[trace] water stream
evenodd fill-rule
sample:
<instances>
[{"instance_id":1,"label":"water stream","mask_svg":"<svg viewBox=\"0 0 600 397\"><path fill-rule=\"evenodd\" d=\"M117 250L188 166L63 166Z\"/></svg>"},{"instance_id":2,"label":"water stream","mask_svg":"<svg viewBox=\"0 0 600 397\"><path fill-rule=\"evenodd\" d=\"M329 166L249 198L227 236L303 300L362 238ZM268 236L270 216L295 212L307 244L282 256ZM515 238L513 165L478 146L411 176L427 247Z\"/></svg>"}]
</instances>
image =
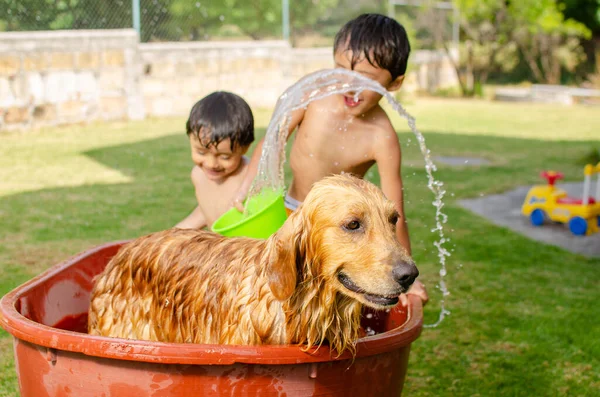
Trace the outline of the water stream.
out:
<instances>
[{"instance_id":1,"label":"water stream","mask_svg":"<svg viewBox=\"0 0 600 397\"><path fill-rule=\"evenodd\" d=\"M440 314L436 323L423 325L427 327L437 327L450 312L445 307L445 299L449 294L444 278L447 274L446 259L451 255L444 246L448 241L445 236L443 226L447 221L447 217L442 210L444 206L443 199L446 192L443 187L443 183L435 179L433 174L437 169L431 159L430 151L426 147L424 135L416 128L415 118L409 114L405 110L386 89L377 82L352 71L341 69L328 69L309 74L287 89L279 98L272 117L267 129L257 175L250 189L249 196L258 194L265 188L283 192L285 188L284 174L285 150L288 135L292 112L298 109L307 107L310 102L332 95L352 92L357 98L363 90L375 91L385 97L393 109L406 120L417 140L425 161L425 165L428 181L428 187L435 196L432 204L435 208L435 219L436 227L431 230L437 234L438 240L433 243L437 249L440 267L438 288L442 293Z\"/></svg>"}]
</instances>

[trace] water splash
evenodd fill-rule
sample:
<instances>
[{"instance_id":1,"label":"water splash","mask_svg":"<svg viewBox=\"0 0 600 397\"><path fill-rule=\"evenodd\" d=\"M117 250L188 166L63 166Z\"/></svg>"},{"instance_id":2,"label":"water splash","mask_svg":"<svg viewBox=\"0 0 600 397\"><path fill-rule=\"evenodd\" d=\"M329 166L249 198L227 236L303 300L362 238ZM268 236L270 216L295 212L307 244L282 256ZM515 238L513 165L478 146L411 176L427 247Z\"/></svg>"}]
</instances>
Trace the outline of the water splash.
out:
<instances>
[{"instance_id":1,"label":"water splash","mask_svg":"<svg viewBox=\"0 0 600 397\"><path fill-rule=\"evenodd\" d=\"M433 205L436 209L435 217L436 225L432 232L437 233L439 239L434 244L438 251L438 256L440 264L440 280L438 286L442 294L440 314L438 320L433 324L423 325L427 327L436 327L450 313L445 307L445 298L450 294L443 278L447 275L446 264L446 259L450 254L443 245L447 242L444 233L443 225L447 222L447 217L442 210L444 204L442 200L446 192L442 182L435 180L433 174L437 169L431 158L430 152L425 143L425 138L417 128L415 118L410 115L406 111L385 88L378 83L355 72L342 69L326 69L307 75L285 91L278 100L266 133L257 174L249 191L250 196L259 194L265 188L277 191L285 190L284 179L285 149L292 117L292 112L302 108L306 109L309 103L335 94L353 93L356 101L363 90L374 91L385 97L391 106L399 115L405 119L418 142L420 150L424 157L429 189L434 195Z\"/></svg>"}]
</instances>

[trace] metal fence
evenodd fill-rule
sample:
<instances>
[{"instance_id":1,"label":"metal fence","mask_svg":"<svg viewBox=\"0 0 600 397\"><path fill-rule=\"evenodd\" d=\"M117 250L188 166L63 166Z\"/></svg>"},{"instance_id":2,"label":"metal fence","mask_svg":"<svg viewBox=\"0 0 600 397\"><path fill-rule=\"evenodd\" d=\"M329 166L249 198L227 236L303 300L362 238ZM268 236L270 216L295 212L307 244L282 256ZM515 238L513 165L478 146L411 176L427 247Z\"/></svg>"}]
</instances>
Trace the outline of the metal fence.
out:
<instances>
[{"instance_id":1,"label":"metal fence","mask_svg":"<svg viewBox=\"0 0 600 397\"><path fill-rule=\"evenodd\" d=\"M72 29L109 29L131 27L132 23L131 1L123 0L74 0L0 0L0 30L7 31L26 31Z\"/></svg>"},{"instance_id":2,"label":"metal fence","mask_svg":"<svg viewBox=\"0 0 600 397\"><path fill-rule=\"evenodd\" d=\"M143 41L150 41L154 35L167 40L167 28L172 25L169 9L177 0L14 0L0 0L0 31L23 31L81 29L107 29L130 28L134 27L133 20L135 5L138 5L140 26L144 25L144 33L141 37Z\"/></svg>"},{"instance_id":3,"label":"metal fence","mask_svg":"<svg viewBox=\"0 0 600 397\"><path fill-rule=\"evenodd\" d=\"M458 45L459 35L459 17L458 10L452 1L442 0L388 0L388 15L392 16L405 26L408 32L414 47L422 49L438 49L451 42L456 46Z\"/></svg>"},{"instance_id":4,"label":"metal fence","mask_svg":"<svg viewBox=\"0 0 600 397\"><path fill-rule=\"evenodd\" d=\"M139 31L141 42L164 41L182 41L248 39L290 39L295 46L305 47L331 45L333 36L346 21L363 12L393 13L397 19L403 22L411 32L414 40L420 40L425 44L433 35L430 30L432 9L420 5L432 1L368 0L0 0L0 31L21 31L75 29L101 29L134 28ZM443 27L447 26L448 15L442 15ZM437 21L433 26L441 26ZM416 8L412 3L419 3Z\"/></svg>"}]
</instances>

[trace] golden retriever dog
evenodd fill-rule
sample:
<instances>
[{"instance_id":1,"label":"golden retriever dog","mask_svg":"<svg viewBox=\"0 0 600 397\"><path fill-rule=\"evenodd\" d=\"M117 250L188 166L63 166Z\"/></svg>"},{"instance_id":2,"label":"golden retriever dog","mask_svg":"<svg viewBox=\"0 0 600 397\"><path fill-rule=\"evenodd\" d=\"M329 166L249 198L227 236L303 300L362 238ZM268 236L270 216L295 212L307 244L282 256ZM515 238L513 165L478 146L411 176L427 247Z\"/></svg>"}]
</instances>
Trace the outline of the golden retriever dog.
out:
<instances>
[{"instance_id":1,"label":"golden retriever dog","mask_svg":"<svg viewBox=\"0 0 600 397\"><path fill-rule=\"evenodd\" d=\"M326 342L340 354L346 350L354 351L360 330L361 309L363 305L378 309L390 308L398 303L400 294L406 292L418 275L416 266L396 238L395 227L398 215L392 202L386 199L380 189L369 182L347 175L339 175L326 178L315 184L304 202L269 239L227 238L207 231L172 229L142 237L125 245L98 277L92 292L88 326L91 335L169 342L250 345L273 344L303 344L309 348Z\"/></svg>"}]
</instances>

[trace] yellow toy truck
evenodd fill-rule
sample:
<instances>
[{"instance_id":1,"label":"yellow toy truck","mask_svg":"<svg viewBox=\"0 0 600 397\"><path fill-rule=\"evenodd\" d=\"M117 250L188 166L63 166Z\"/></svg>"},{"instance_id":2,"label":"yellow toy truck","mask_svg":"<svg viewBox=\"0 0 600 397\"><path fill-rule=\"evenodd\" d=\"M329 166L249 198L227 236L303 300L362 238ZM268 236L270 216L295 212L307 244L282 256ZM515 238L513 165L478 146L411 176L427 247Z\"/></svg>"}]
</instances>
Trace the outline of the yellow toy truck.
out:
<instances>
[{"instance_id":1,"label":"yellow toy truck","mask_svg":"<svg viewBox=\"0 0 600 397\"><path fill-rule=\"evenodd\" d=\"M531 224L535 226L541 226L548 220L567 224L573 234L579 236L589 235L600 231L600 162L596 166L589 164L584 167L584 182L583 195L581 199L569 197L565 191L556 187L555 182L563 177L562 173L551 171L542 172L541 176L547 180L549 184L533 186L529 191L522 206L522 214L530 219ZM591 179L594 174L598 174L598 179L596 185L595 197L590 195Z\"/></svg>"}]
</instances>

